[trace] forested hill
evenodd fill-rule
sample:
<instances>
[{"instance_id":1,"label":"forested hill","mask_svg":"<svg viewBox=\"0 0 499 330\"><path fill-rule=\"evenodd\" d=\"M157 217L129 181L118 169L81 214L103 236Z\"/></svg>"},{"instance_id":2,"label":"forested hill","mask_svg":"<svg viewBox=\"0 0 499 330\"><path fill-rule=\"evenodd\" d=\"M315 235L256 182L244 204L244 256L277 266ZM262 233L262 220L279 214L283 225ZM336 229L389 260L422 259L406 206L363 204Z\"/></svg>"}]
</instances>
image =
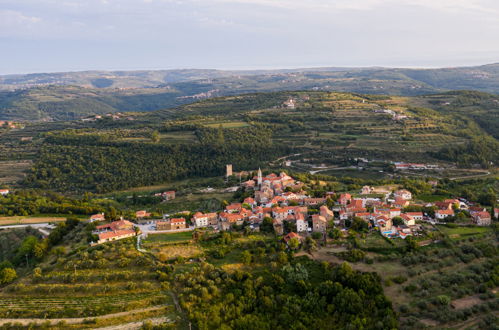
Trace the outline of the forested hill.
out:
<instances>
[{"instance_id":1,"label":"forested hill","mask_svg":"<svg viewBox=\"0 0 499 330\"><path fill-rule=\"evenodd\" d=\"M451 90L475 90L492 93L499 93L499 63L477 67L438 69L337 68L255 71L186 70L125 72L87 72L56 74L42 74L7 76L0 77L0 106L0 120L72 120L95 114L130 111L142 112L174 107L212 97L238 95L257 92L271 92L291 90L330 91L341 91L367 94L412 96L433 94Z\"/></svg>"},{"instance_id":2,"label":"forested hill","mask_svg":"<svg viewBox=\"0 0 499 330\"><path fill-rule=\"evenodd\" d=\"M330 92L311 92L301 91L245 94L240 96L219 97L164 110L133 115L135 120L115 120L105 118L92 122L77 121L30 125L23 131L7 131L1 138L22 150L31 148L38 150L31 170L24 183L29 186L48 189L104 192L154 184L187 177L222 175L226 164L232 163L236 169L246 170L264 166L283 156L300 154L299 162L346 166L354 156L374 159L386 165L396 161L420 162L432 164L439 163L467 168L496 166L499 162L499 142L493 131L498 126L494 95L460 92L421 97L401 97ZM33 133L34 140L20 143L19 134Z\"/></svg>"}]
</instances>

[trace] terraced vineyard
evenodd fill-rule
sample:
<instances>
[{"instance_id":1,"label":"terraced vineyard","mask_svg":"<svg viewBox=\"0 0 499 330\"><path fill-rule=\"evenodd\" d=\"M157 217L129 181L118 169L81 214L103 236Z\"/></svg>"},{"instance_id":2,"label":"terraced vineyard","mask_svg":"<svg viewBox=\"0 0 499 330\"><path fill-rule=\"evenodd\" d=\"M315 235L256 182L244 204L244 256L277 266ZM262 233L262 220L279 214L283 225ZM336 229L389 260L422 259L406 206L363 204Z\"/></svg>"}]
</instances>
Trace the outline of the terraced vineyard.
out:
<instances>
[{"instance_id":1,"label":"terraced vineyard","mask_svg":"<svg viewBox=\"0 0 499 330\"><path fill-rule=\"evenodd\" d=\"M32 275L23 278L19 281L3 288L0 292L0 318L51 318L84 317L96 316L163 305L173 305L169 293L163 289L156 277L155 261L150 257L135 251L133 240L127 240L85 249L80 248L77 252L51 260Z\"/></svg>"}]
</instances>

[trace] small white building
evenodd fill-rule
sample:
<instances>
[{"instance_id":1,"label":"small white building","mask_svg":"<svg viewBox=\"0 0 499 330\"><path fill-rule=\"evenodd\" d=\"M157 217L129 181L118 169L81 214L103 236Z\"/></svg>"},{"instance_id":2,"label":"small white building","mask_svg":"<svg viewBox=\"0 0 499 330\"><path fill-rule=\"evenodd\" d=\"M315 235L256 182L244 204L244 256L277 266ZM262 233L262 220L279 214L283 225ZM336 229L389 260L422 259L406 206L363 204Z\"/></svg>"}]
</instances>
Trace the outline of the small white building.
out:
<instances>
[{"instance_id":1,"label":"small white building","mask_svg":"<svg viewBox=\"0 0 499 330\"><path fill-rule=\"evenodd\" d=\"M208 216L200 212L198 212L193 215L193 219L196 227L199 228L207 227L208 225Z\"/></svg>"},{"instance_id":2,"label":"small white building","mask_svg":"<svg viewBox=\"0 0 499 330\"><path fill-rule=\"evenodd\" d=\"M447 210L436 210L435 213L435 218L439 220L442 220L450 216L454 216L454 212L455 211L446 209Z\"/></svg>"},{"instance_id":3,"label":"small white building","mask_svg":"<svg viewBox=\"0 0 499 330\"><path fill-rule=\"evenodd\" d=\"M9 194L10 190L9 192L9 189L0 189L0 195L6 196L5 195Z\"/></svg>"}]
</instances>

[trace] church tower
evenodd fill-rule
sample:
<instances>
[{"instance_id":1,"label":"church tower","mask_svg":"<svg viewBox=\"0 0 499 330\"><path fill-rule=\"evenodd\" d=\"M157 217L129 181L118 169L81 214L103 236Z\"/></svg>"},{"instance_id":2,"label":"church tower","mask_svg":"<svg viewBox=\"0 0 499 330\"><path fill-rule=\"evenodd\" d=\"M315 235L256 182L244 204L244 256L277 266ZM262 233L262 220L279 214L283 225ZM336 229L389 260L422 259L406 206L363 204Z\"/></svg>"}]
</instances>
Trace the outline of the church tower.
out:
<instances>
[{"instance_id":1,"label":"church tower","mask_svg":"<svg viewBox=\"0 0 499 330\"><path fill-rule=\"evenodd\" d=\"M262 172L260 168L259 167L258 172L257 177L258 175L257 182L258 186L261 187L263 181Z\"/></svg>"}]
</instances>

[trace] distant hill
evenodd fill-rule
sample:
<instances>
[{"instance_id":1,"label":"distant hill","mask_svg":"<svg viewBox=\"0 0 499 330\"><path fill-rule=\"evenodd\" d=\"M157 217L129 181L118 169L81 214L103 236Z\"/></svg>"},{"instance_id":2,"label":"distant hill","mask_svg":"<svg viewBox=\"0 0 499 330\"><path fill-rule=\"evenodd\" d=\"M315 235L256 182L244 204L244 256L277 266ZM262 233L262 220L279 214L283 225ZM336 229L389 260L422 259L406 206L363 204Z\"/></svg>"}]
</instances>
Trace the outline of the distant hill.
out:
<instances>
[{"instance_id":1,"label":"distant hill","mask_svg":"<svg viewBox=\"0 0 499 330\"><path fill-rule=\"evenodd\" d=\"M325 68L282 70L231 71L211 70L118 71L114 72L94 71L0 76L0 120L72 120L95 114L129 111L142 112L174 107L212 97L238 95L257 92L274 92L292 90L327 91L342 91L355 93L412 96L434 94L452 90L473 90L499 94L499 63L475 67L432 69L349 68Z\"/></svg>"}]
</instances>

